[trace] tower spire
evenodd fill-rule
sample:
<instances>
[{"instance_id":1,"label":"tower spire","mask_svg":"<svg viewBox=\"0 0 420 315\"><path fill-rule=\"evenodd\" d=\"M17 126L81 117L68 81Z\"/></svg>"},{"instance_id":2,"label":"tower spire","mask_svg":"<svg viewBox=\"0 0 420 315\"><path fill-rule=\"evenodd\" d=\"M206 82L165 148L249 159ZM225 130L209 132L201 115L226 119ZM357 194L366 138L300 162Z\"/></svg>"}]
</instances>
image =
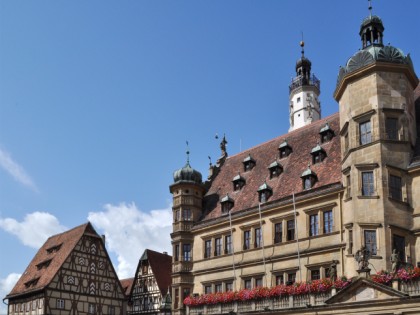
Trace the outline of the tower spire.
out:
<instances>
[{"instance_id":1,"label":"tower spire","mask_svg":"<svg viewBox=\"0 0 420 315\"><path fill-rule=\"evenodd\" d=\"M368 8L369 12L369 17L372 17L372 5L371 0L368 0L368 4L369 4Z\"/></svg>"},{"instance_id":2,"label":"tower spire","mask_svg":"<svg viewBox=\"0 0 420 315\"><path fill-rule=\"evenodd\" d=\"M186 141L187 151L186 149L187 160L187 164L189 164L189 153L190 155L189 147L189 143L190 142Z\"/></svg>"}]
</instances>

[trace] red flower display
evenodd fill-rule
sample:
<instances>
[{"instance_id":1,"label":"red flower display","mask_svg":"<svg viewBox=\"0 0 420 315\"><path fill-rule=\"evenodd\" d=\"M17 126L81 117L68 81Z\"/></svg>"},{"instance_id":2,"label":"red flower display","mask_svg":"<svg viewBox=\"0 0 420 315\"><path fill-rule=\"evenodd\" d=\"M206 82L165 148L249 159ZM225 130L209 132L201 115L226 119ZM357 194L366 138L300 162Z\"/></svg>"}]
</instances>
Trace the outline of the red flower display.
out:
<instances>
[{"instance_id":1,"label":"red flower display","mask_svg":"<svg viewBox=\"0 0 420 315\"><path fill-rule=\"evenodd\" d=\"M190 306L206 305L210 304L227 303L238 301L247 301L268 298L293 295L300 295L312 293L316 294L329 291L333 287L340 290L352 282L345 277L333 281L329 278L325 279L315 280L307 283L303 282L290 285L281 284L271 288L263 287L259 287L252 289L243 289L237 292L229 291L230 292L204 294L197 297L190 296L184 299L184 304Z\"/></svg>"}]
</instances>

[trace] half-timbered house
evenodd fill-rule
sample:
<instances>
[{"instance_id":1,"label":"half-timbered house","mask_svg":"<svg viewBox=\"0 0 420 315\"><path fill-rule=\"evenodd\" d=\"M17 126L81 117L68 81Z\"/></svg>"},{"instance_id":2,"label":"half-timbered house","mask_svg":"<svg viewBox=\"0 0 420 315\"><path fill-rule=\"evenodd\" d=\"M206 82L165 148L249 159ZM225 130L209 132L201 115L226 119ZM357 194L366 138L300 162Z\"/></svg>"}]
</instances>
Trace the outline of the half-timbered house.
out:
<instances>
[{"instance_id":1,"label":"half-timbered house","mask_svg":"<svg viewBox=\"0 0 420 315\"><path fill-rule=\"evenodd\" d=\"M161 253L146 249L140 259L137 268L130 298L130 307L127 314L158 314L169 313L161 307L170 288L171 284L171 271L172 257L165 252Z\"/></svg>"},{"instance_id":2,"label":"half-timbered house","mask_svg":"<svg viewBox=\"0 0 420 315\"><path fill-rule=\"evenodd\" d=\"M12 290L6 297L8 301L8 315L36 315L51 314L55 315L102 314L114 315L119 314L125 314L125 294L106 250L103 237L99 236L89 222L63 233L50 237L39 250Z\"/></svg>"}]
</instances>

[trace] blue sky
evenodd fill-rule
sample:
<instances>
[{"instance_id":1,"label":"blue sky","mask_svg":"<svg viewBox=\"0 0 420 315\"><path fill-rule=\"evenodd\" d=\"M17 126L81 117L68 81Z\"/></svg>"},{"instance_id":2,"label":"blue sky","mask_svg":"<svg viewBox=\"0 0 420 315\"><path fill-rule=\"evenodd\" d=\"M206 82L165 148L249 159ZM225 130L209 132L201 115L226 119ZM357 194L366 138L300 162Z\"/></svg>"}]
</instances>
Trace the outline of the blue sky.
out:
<instances>
[{"instance_id":1,"label":"blue sky","mask_svg":"<svg viewBox=\"0 0 420 315\"><path fill-rule=\"evenodd\" d=\"M138 259L145 248L170 251L171 197L168 187L171 183L173 171L185 165L185 140L189 140L192 166L207 176L209 155L215 163L221 152L214 134L227 135L229 155L288 132L288 85L295 72L295 62L300 56L299 40L304 32L305 54L312 62L312 69L321 81L321 104L323 118L339 110L333 96L339 66L361 47L358 31L362 19L368 15L368 1L305 0L263 1L236 0L224 1L1 1L0 6L0 245L0 294L5 295L47 237L90 220L101 234L106 234L110 253L121 277L131 276ZM420 2L415 0L389 1L373 1L373 13L382 17L385 27L384 40L412 55L415 68L420 66L420 51L418 17Z\"/></svg>"}]
</instances>

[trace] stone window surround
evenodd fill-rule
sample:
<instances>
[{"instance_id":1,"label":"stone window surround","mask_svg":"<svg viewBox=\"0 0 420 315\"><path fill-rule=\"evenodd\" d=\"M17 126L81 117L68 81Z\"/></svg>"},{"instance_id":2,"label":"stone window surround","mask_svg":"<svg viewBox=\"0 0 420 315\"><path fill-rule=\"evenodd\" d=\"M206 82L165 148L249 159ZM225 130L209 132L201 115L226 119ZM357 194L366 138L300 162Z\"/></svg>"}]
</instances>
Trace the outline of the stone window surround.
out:
<instances>
[{"instance_id":1,"label":"stone window surround","mask_svg":"<svg viewBox=\"0 0 420 315\"><path fill-rule=\"evenodd\" d=\"M378 174L379 163L366 163L364 164L356 164L355 166L358 171L358 196L356 196L360 199L377 199L379 198L378 191L378 187L377 183L379 175ZM371 195L363 195L362 188L363 190L362 175L363 172L372 172L373 174L373 194Z\"/></svg>"},{"instance_id":2,"label":"stone window surround","mask_svg":"<svg viewBox=\"0 0 420 315\"><path fill-rule=\"evenodd\" d=\"M307 236L310 237L314 237L322 235L327 235L334 232L335 230L335 221L336 221L334 216L335 210L336 205L337 207L337 203L333 202L334 203L330 203L318 206L313 208L305 209L302 211L307 214L306 215ZM332 231L329 233L324 233L324 212L326 212L327 211L332 211L333 216L333 224ZM318 235L315 235L311 236L310 233L310 216L316 214L318 214Z\"/></svg>"},{"instance_id":3,"label":"stone window surround","mask_svg":"<svg viewBox=\"0 0 420 315\"><path fill-rule=\"evenodd\" d=\"M216 292L216 285L221 285L222 287L222 292L226 292L227 288L227 284L232 284L233 286L234 278L224 278L222 279L218 279L214 281L209 281L201 282L201 283L203 290L202 292L205 293L206 287L210 287L211 294Z\"/></svg>"},{"instance_id":4,"label":"stone window surround","mask_svg":"<svg viewBox=\"0 0 420 315\"><path fill-rule=\"evenodd\" d=\"M251 282L251 288L255 288L256 286L256 280L258 279L262 279L264 286L264 273L254 273L256 274L244 275L240 276L241 280L241 288L245 288L245 281L250 280Z\"/></svg>"},{"instance_id":5,"label":"stone window surround","mask_svg":"<svg viewBox=\"0 0 420 315\"><path fill-rule=\"evenodd\" d=\"M385 166L388 172L388 191L387 189L388 194L388 198L393 201L400 202L407 204L408 200L408 190L406 178L407 171L403 169L387 164ZM390 186L389 188L390 182L390 177L391 175L396 176L401 178L401 189L402 199L400 200L392 198L390 192Z\"/></svg>"},{"instance_id":6,"label":"stone window surround","mask_svg":"<svg viewBox=\"0 0 420 315\"><path fill-rule=\"evenodd\" d=\"M382 112L384 113L383 132L384 131L383 139L385 139L391 141L405 141L405 127L403 123L401 121L402 117L405 112L404 109L392 108L382 108ZM398 134L397 135L397 139L388 139L387 134L386 126L386 122L387 118L392 118L397 119L397 130Z\"/></svg>"},{"instance_id":7,"label":"stone window surround","mask_svg":"<svg viewBox=\"0 0 420 315\"><path fill-rule=\"evenodd\" d=\"M255 241L255 229L260 227L263 228L264 224L265 224L265 220L261 220L261 225L259 221L254 223L240 226L239 228L242 232L241 234L241 238L242 250L250 250L256 248L254 247ZM250 231L250 245L248 249L244 249L245 241L244 236L244 232L246 231ZM263 230L264 229L261 229L261 235L262 239L264 237Z\"/></svg>"},{"instance_id":8,"label":"stone window surround","mask_svg":"<svg viewBox=\"0 0 420 315\"><path fill-rule=\"evenodd\" d=\"M275 286L276 276L283 275L283 280L285 285L289 280L289 274L293 274L297 275L299 268L297 267L293 267L289 268L276 270L271 271L272 275L272 282L273 280L272 286ZM296 278L295 280L297 280Z\"/></svg>"},{"instance_id":9,"label":"stone window surround","mask_svg":"<svg viewBox=\"0 0 420 315\"><path fill-rule=\"evenodd\" d=\"M273 244L276 245L284 244L284 243L296 241L296 236L294 240L288 240L287 237L287 221L294 220L294 211L287 213L277 217L270 219L273 225L272 232L272 236ZM277 243L276 244L274 240L275 236L275 229L274 224L279 223L282 222L282 242ZM298 217L300 212L296 212L296 217ZM296 232L296 225L295 227L295 234Z\"/></svg>"},{"instance_id":10,"label":"stone window surround","mask_svg":"<svg viewBox=\"0 0 420 315\"><path fill-rule=\"evenodd\" d=\"M235 228L232 228L232 234L230 229L221 231L216 233L206 235L201 237L203 241L203 257L206 258L210 258L219 257L227 255L231 255L226 253L225 252L225 236L230 235L232 235L232 248L233 246L233 235L236 230ZM221 239L221 244L222 248L221 255L217 255L217 256L214 255L214 251L211 251L211 255L208 257L206 257L206 246L205 248L206 241L211 241L211 248L216 248L215 245L215 241L216 237Z\"/></svg>"},{"instance_id":11,"label":"stone window surround","mask_svg":"<svg viewBox=\"0 0 420 315\"><path fill-rule=\"evenodd\" d=\"M307 270L309 276L311 274L309 273L313 270L319 270L320 272L320 279L324 279L327 278L328 269L329 269L333 262L334 261L326 261L322 262L313 264L306 264L305 267ZM309 279L311 278L307 276L308 280Z\"/></svg>"},{"instance_id":12,"label":"stone window surround","mask_svg":"<svg viewBox=\"0 0 420 315\"><path fill-rule=\"evenodd\" d=\"M380 247L382 243L378 229L383 227L381 223L360 223L358 224L361 229L361 235L360 239L361 243L360 246L355 248L356 251L365 245L365 231L369 230L373 230L376 231L376 251L377 249L376 255L372 255L371 258L374 259L382 259L381 255L381 251Z\"/></svg>"}]
</instances>

